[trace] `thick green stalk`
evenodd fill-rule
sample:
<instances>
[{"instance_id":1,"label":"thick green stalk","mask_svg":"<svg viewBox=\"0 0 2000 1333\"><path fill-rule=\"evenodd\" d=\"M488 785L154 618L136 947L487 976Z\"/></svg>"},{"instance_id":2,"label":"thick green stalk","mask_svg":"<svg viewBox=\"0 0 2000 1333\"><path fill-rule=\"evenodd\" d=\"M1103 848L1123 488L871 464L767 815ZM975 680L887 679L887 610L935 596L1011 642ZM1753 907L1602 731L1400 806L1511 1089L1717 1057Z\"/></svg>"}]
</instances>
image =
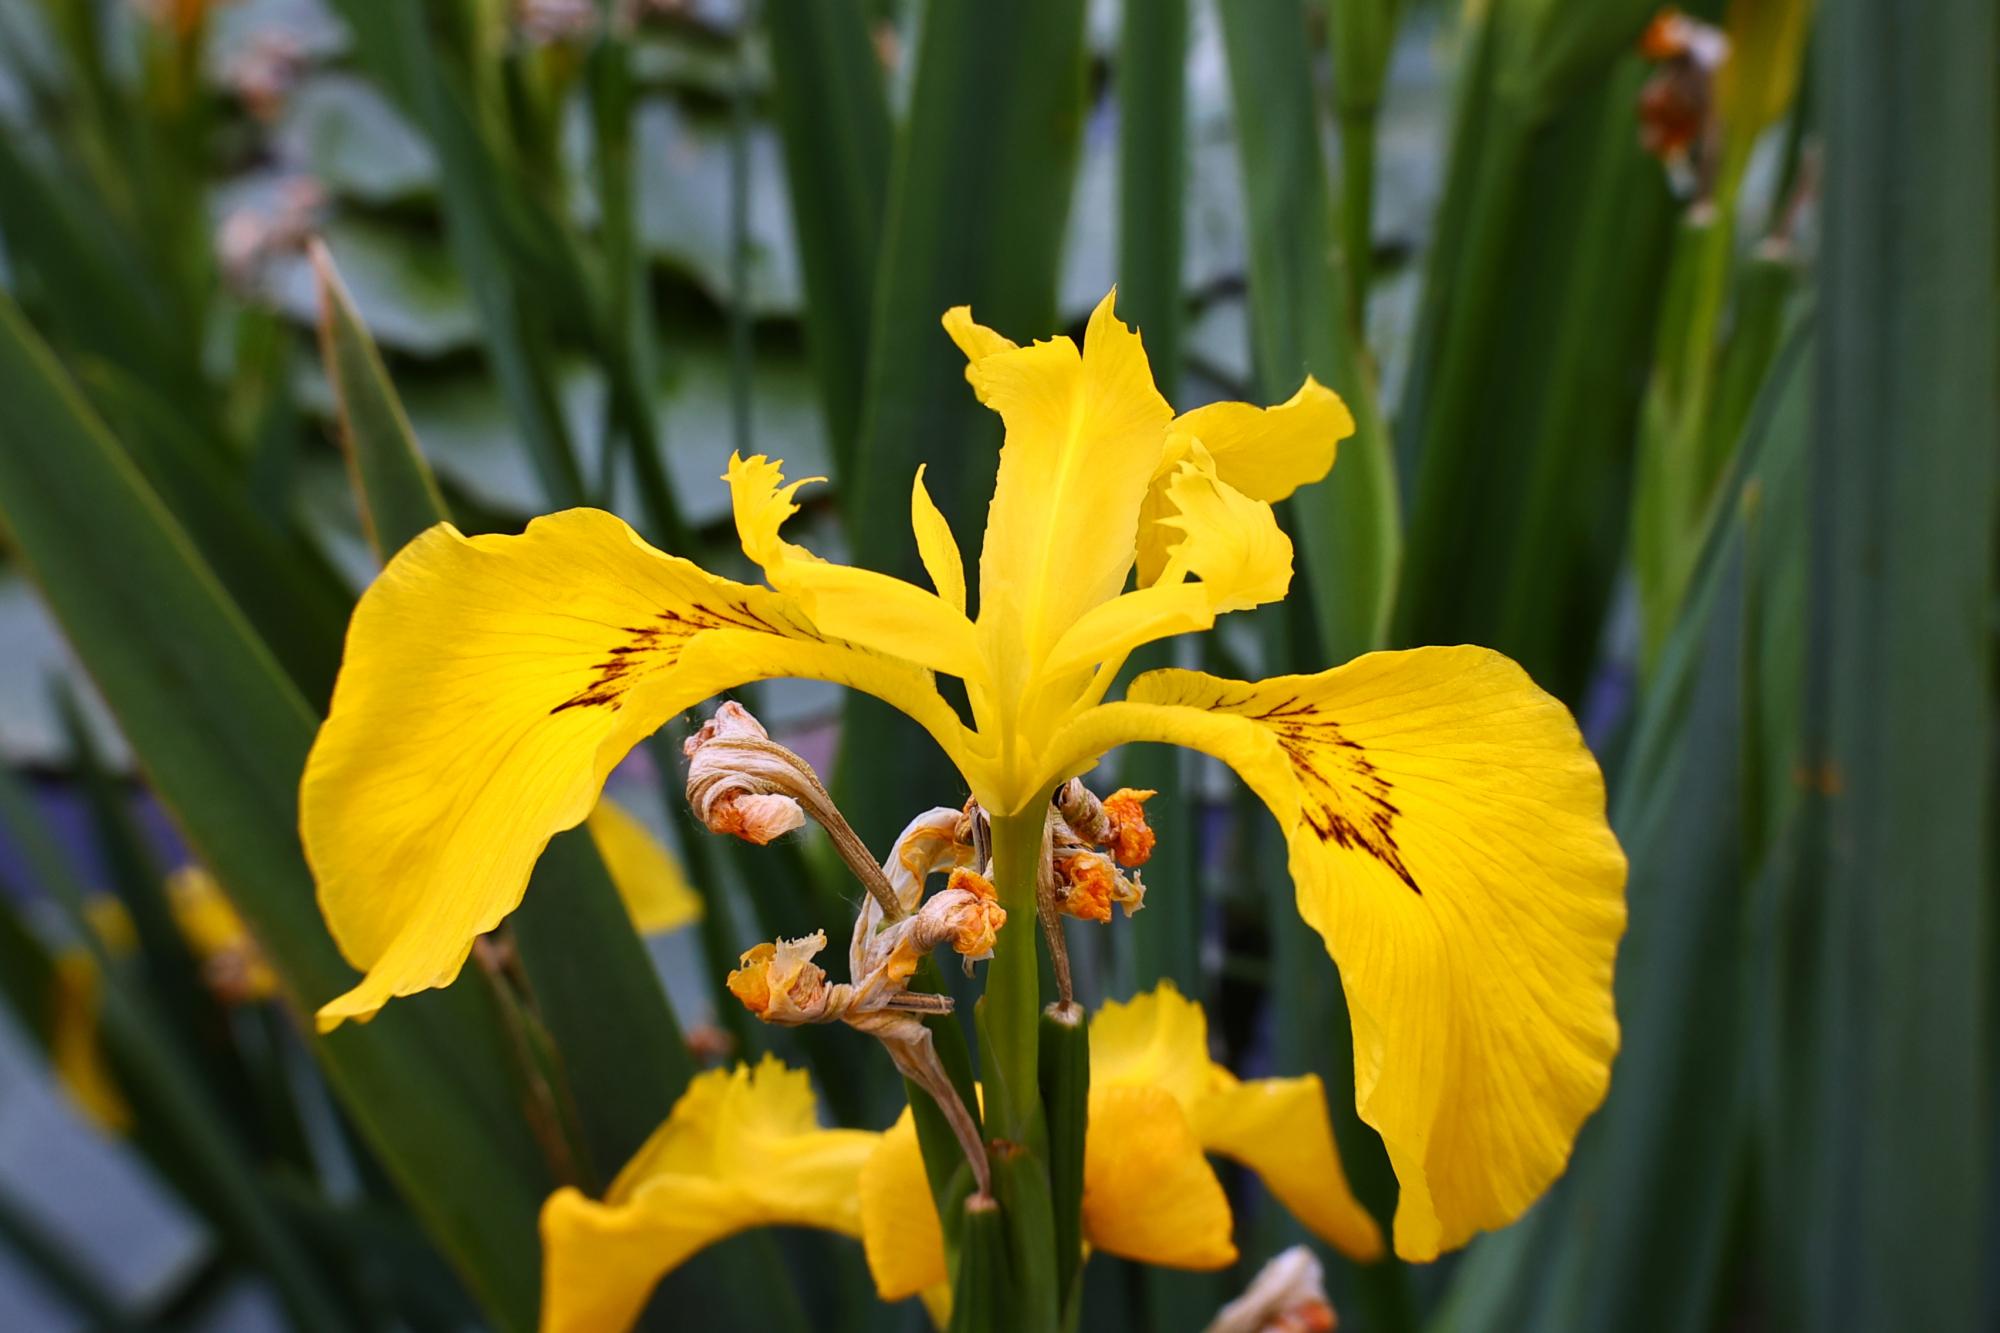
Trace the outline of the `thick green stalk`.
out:
<instances>
[{"instance_id":1,"label":"thick green stalk","mask_svg":"<svg viewBox=\"0 0 2000 1333\"><path fill-rule=\"evenodd\" d=\"M1036 881L1045 826L1045 799L1030 802L1024 813L992 816L995 887L1007 917L988 967L981 1019L984 1042L982 1065L989 1137L1017 1143L1028 1142L1041 1108L1038 1088L1040 1004L1036 933L1038 929Z\"/></svg>"}]
</instances>

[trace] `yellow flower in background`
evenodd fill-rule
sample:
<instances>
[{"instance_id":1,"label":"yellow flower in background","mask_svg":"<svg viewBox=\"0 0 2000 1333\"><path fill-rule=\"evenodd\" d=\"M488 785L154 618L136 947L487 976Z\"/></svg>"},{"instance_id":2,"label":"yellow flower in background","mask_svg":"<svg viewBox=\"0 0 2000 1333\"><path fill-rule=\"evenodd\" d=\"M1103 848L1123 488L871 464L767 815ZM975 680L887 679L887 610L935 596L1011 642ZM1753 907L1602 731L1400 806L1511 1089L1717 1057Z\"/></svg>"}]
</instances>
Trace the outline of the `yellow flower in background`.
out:
<instances>
[{"instance_id":1,"label":"yellow flower in background","mask_svg":"<svg viewBox=\"0 0 2000 1333\"><path fill-rule=\"evenodd\" d=\"M132 1130L134 1114L111 1070L103 1048L99 1021L103 983L95 955L78 945L59 952L53 960L50 1003L49 1058L58 1083L85 1118L108 1134L123 1135Z\"/></svg>"},{"instance_id":2,"label":"yellow flower in background","mask_svg":"<svg viewBox=\"0 0 2000 1333\"><path fill-rule=\"evenodd\" d=\"M820 1128L809 1078L767 1055L758 1066L710 1071L693 1079L668 1118L622 1170L600 1204L570 1187L556 1191L543 1206L541 1224L544 1255L542 1333L625 1333L661 1278L701 1249L751 1227L775 1225L818 1227L857 1238L861 1232L858 1174L882 1135L867 1131Z\"/></svg>"},{"instance_id":3,"label":"yellow flower in background","mask_svg":"<svg viewBox=\"0 0 2000 1333\"><path fill-rule=\"evenodd\" d=\"M279 992L278 979L262 949L228 899L219 882L202 866L188 863L168 875L167 900L175 923L200 965L204 982L217 998L228 1004L256 1003L274 998Z\"/></svg>"},{"instance_id":4,"label":"yellow flower in background","mask_svg":"<svg viewBox=\"0 0 2000 1333\"><path fill-rule=\"evenodd\" d=\"M1314 1233L1361 1262L1380 1258L1383 1240L1373 1219L1352 1195L1339 1162L1323 1088L1317 1075L1242 1081L1208 1057L1206 1017L1199 1005L1165 985L1126 1004L1107 1003L1090 1025L1091 1083L1084 1166L1083 1235L1093 1249L1160 1266L1198 1270L1222 1269L1237 1260L1231 1209L1206 1154L1229 1157L1257 1173L1269 1191ZM864 1235L871 1271L885 1301L921 1294L933 1309L949 1306L943 1239L911 1116L907 1110L869 1158L860 1178Z\"/></svg>"},{"instance_id":5,"label":"yellow flower in background","mask_svg":"<svg viewBox=\"0 0 2000 1333\"><path fill-rule=\"evenodd\" d=\"M1311 381L1279 408L1218 404L1176 417L1156 390L1139 340L1104 301L1080 347L1064 337L1020 348L954 309L944 323L968 357L968 381L1007 424L981 557L976 621L956 538L916 477L910 513L931 589L821 560L778 535L796 507L776 462L733 458L728 475L740 540L771 586L736 584L647 546L614 515L578 509L535 520L523 535L467 537L442 524L407 545L360 600L332 704L301 786L301 830L330 930L364 980L319 1011L324 1030L456 977L475 939L514 910L548 837L587 818L609 773L636 742L691 705L752 680L806 676L870 692L913 716L951 756L980 805L996 816L1023 812L1116 746L1136 740L1183 744L1228 761L1272 810L1286 835L1299 906L1338 962L1352 1020L1358 1113L1381 1133L1401 1184L1396 1251L1419 1260L1515 1219L1564 1166L1579 1123L1601 1102L1618 1039L1610 977L1624 921L1624 858L1605 821L1602 779L1567 710L1503 656L1470 646L1370 654L1331 672L1248 683L1174 670L1139 676L1121 702L1101 702L1132 648L1285 595L1292 551L1269 505L1325 474L1353 422L1337 397ZM938 671L961 678L972 708L969 726L934 687Z\"/></svg>"},{"instance_id":6,"label":"yellow flower in background","mask_svg":"<svg viewBox=\"0 0 2000 1333\"><path fill-rule=\"evenodd\" d=\"M704 903L687 881L683 868L670 850L657 840L641 821L607 795L600 798L587 821L589 831L636 929L642 934L665 933L702 920Z\"/></svg>"}]
</instances>

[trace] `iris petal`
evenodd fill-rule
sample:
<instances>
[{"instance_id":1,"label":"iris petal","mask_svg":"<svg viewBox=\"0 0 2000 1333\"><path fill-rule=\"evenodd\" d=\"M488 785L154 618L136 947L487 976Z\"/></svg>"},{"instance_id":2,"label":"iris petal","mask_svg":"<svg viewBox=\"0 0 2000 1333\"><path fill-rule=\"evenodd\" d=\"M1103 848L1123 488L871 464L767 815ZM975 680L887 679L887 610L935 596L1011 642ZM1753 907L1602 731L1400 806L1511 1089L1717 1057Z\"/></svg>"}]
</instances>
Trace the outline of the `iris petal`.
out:
<instances>
[{"instance_id":1,"label":"iris petal","mask_svg":"<svg viewBox=\"0 0 2000 1333\"><path fill-rule=\"evenodd\" d=\"M1563 1168L1581 1123L1603 1099L1619 1037L1610 984L1624 920L1625 858L1605 821L1602 777L1567 710L1501 654L1463 646L1371 654L1334 671L1249 684L1172 670L1139 677L1127 700L1086 712L1057 736L1049 761L1073 774L1115 744L1142 739L1187 745L1228 761L1271 808L1286 832L1301 915L1324 936L1341 974L1352 1017L1358 1113L1381 1133L1402 1186L1394 1231L1398 1254L1420 1261L1516 1218Z\"/></svg>"},{"instance_id":2,"label":"iris petal","mask_svg":"<svg viewBox=\"0 0 2000 1333\"><path fill-rule=\"evenodd\" d=\"M875 693L917 718L975 776L981 764L965 730L918 666L826 637L788 596L727 581L646 546L623 521L599 511L575 510L534 520L524 535L467 538L443 524L410 543L365 593L354 616L330 713L309 757L301 791L301 831L326 920L345 957L368 976L319 1011L322 1030L375 1013L391 997L451 983L477 938L518 906L533 864L552 835L586 819L609 772L638 740L690 705L746 681L786 675L825 679Z\"/></svg>"}]
</instances>

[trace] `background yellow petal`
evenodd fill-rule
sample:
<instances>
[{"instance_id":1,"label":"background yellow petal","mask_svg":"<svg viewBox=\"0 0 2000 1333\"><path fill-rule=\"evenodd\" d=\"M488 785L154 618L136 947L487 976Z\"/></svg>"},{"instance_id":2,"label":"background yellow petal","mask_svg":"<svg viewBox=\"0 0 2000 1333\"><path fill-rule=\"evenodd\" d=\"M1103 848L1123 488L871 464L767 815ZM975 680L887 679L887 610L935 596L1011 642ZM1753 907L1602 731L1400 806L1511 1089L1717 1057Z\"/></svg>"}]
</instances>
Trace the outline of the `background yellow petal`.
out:
<instances>
[{"instance_id":1,"label":"background yellow petal","mask_svg":"<svg viewBox=\"0 0 2000 1333\"><path fill-rule=\"evenodd\" d=\"M540 1221L544 1258L541 1333L627 1333L661 1277L705 1247L758 1223L757 1211L735 1191L703 1180L664 1183L640 1200L618 1207L600 1204L567 1187L556 1192L544 1205Z\"/></svg>"},{"instance_id":2,"label":"background yellow petal","mask_svg":"<svg viewBox=\"0 0 2000 1333\"><path fill-rule=\"evenodd\" d=\"M1238 402L1215 403L1183 414L1169 426L1169 439L1197 439L1214 459L1219 479L1252 499L1272 503L1288 498L1299 486L1323 479L1334 464L1338 442L1354 433L1354 419L1341 398L1309 376L1296 394L1284 404L1264 409Z\"/></svg>"},{"instance_id":3,"label":"background yellow petal","mask_svg":"<svg viewBox=\"0 0 2000 1333\"><path fill-rule=\"evenodd\" d=\"M1382 1256L1383 1240L1377 1223L1352 1193L1339 1160L1321 1079L1312 1074L1294 1078L1255 1080L1209 1094L1190 1112L1194 1130L1205 1151L1234 1159L1257 1173L1269 1190L1309 1229L1357 1261L1370 1262Z\"/></svg>"},{"instance_id":4,"label":"background yellow petal","mask_svg":"<svg viewBox=\"0 0 2000 1333\"><path fill-rule=\"evenodd\" d=\"M911 1111L906 1106L897 1121L882 1137L861 1169L859 1186L864 1245L869 1267L882 1300L899 1301L948 1281L942 1229L924 1165Z\"/></svg>"},{"instance_id":5,"label":"background yellow petal","mask_svg":"<svg viewBox=\"0 0 2000 1333\"><path fill-rule=\"evenodd\" d=\"M1107 1002L1090 1020L1091 1087L1122 1085L1157 1087L1169 1093L1184 1110L1196 1106L1216 1085L1208 1046L1206 1017L1199 1004L1180 995L1172 982L1164 980L1155 990L1137 995L1129 1003Z\"/></svg>"},{"instance_id":6,"label":"background yellow petal","mask_svg":"<svg viewBox=\"0 0 2000 1333\"><path fill-rule=\"evenodd\" d=\"M1116 1085L1091 1088L1086 1138L1083 1213L1085 1237L1094 1248L1142 1262L1183 1269L1214 1270L1234 1262L1238 1253L1231 1239L1232 1219L1227 1200L1181 1107L1164 1087Z\"/></svg>"},{"instance_id":7,"label":"background yellow petal","mask_svg":"<svg viewBox=\"0 0 2000 1333\"><path fill-rule=\"evenodd\" d=\"M985 401L1003 416L1007 429L981 557L981 637L993 661L1000 654L1037 662L1084 613L1120 592L1133 559L1139 504L1158 465L1171 410L1156 389L1138 335L1117 320L1108 296L1090 319L1083 351L1065 337L986 357L968 370Z\"/></svg>"},{"instance_id":8,"label":"background yellow petal","mask_svg":"<svg viewBox=\"0 0 2000 1333\"><path fill-rule=\"evenodd\" d=\"M1610 984L1624 922L1625 858L1605 821L1602 778L1567 711L1504 656L1464 646L1371 654L1332 672L1249 684L1171 670L1135 680L1125 702L1092 710L1057 736L1050 763L1070 773L1122 740L1161 740L1200 748L1229 762L1273 810L1287 833L1300 908L1338 962L1353 1022L1358 1113L1382 1134L1402 1186L1394 1236L1398 1254L1421 1261L1518 1216L1565 1166L1579 1126L1602 1100L1619 1037Z\"/></svg>"},{"instance_id":9,"label":"background yellow petal","mask_svg":"<svg viewBox=\"0 0 2000 1333\"><path fill-rule=\"evenodd\" d=\"M668 1118L620 1173L601 1204L570 1189L556 1191L541 1214L545 1264L543 1333L623 1333L659 1279L699 1250L748 1227L771 1225L807 1226L860 1236L859 1174L883 1136L866 1131L821 1129L808 1076L767 1056L758 1066L712 1071L694 1078Z\"/></svg>"},{"instance_id":10,"label":"background yellow petal","mask_svg":"<svg viewBox=\"0 0 2000 1333\"><path fill-rule=\"evenodd\" d=\"M592 837L636 929L643 934L671 931L702 919L704 902L688 883L678 859L635 817L609 796L601 796L587 821Z\"/></svg>"},{"instance_id":11,"label":"background yellow petal","mask_svg":"<svg viewBox=\"0 0 2000 1333\"><path fill-rule=\"evenodd\" d=\"M369 975L319 1012L322 1029L375 1013L390 997L452 982L478 936L517 906L534 862L553 833L583 822L606 776L634 743L675 713L728 686L772 675L813 675L881 693L949 736L958 725L919 668L826 639L788 597L727 581L647 547L622 520L598 511L575 510L534 520L522 536L465 537L443 524L408 544L363 596L350 625L343 669L301 785L301 831L326 920L346 959ZM726 634L726 653L703 650L716 634Z\"/></svg>"}]
</instances>

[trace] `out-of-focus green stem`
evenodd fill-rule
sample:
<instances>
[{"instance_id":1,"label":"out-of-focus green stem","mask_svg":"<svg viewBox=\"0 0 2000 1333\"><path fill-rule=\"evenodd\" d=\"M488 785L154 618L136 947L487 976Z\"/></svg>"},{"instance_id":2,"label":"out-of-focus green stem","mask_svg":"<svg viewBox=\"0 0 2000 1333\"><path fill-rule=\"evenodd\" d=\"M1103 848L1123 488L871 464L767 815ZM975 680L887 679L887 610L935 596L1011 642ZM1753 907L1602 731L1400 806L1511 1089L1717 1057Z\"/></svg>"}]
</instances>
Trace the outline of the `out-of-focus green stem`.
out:
<instances>
[{"instance_id":1,"label":"out-of-focus green stem","mask_svg":"<svg viewBox=\"0 0 2000 1333\"><path fill-rule=\"evenodd\" d=\"M1128 0L1117 75L1120 116L1120 313L1139 329L1162 396L1177 402L1182 318L1181 288L1185 162L1185 70L1188 20L1186 0Z\"/></svg>"},{"instance_id":2,"label":"out-of-focus green stem","mask_svg":"<svg viewBox=\"0 0 2000 1333\"><path fill-rule=\"evenodd\" d=\"M1040 1001L1036 946L1037 916L1036 879L1045 827L1044 800L1032 801L1022 813L991 818L994 853L993 878L1000 903L1008 915L988 968L982 1018L985 1046L982 1063L989 1137L1026 1143L1040 1107L1038 1084Z\"/></svg>"}]
</instances>

